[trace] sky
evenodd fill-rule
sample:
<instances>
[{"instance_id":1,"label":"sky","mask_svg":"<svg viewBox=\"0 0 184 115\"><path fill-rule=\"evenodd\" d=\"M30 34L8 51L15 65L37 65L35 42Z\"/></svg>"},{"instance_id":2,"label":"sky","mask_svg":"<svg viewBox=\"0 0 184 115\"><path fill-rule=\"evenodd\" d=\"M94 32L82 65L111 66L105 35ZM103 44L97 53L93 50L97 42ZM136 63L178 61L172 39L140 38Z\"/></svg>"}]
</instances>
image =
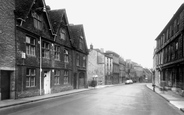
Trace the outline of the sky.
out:
<instances>
[{"instance_id":1,"label":"sky","mask_svg":"<svg viewBox=\"0 0 184 115\"><path fill-rule=\"evenodd\" d=\"M184 2L183 0L45 0L46 4L50 6L51 10L60 9L65 9L68 19L69 23L77 25L78 24L83 24L88 48L90 48L91 43L94 48L104 49L104 51L110 50L115 52L125 59L130 59L135 62L147 68L153 68L153 52L156 45L155 39L160 33L178 9Z\"/></svg>"}]
</instances>

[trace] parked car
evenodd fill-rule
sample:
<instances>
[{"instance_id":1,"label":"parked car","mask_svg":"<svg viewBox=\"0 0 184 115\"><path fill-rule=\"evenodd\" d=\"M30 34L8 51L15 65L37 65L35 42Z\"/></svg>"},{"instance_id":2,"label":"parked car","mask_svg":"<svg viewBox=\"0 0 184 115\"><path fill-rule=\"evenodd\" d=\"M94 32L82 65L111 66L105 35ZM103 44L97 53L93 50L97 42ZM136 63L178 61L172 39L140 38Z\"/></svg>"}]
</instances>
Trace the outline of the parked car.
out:
<instances>
[{"instance_id":1,"label":"parked car","mask_svg":"<svg viewBox=\"0 0 184 115\"><path fill-rule=\"evenodd\" d=\"M127 79L125 82L125 84L132 84L133 82L131 79Z\"/></svg>"}]
</instances>

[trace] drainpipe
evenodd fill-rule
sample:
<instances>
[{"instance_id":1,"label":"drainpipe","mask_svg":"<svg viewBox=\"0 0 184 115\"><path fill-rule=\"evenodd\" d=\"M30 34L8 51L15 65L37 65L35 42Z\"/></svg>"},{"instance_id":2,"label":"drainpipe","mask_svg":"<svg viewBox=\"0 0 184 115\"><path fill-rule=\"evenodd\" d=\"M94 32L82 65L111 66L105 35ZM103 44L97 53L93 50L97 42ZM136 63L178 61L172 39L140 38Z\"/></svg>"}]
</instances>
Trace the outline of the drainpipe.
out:
<instances>
[{"instance_id":1,"label":"drainpipe","mask_svg":"<svg viewBox=\"0 0 184 115\"><path fill-rule=\"evenodd\" d=\"M42 95L42 90L41 92L42 88L41 78L42 74L42 53L41 55L42 51L41 52L42 44L41 46L42 41L41 36L40 38L40 95Z\"/></svg>"}]
</instances>

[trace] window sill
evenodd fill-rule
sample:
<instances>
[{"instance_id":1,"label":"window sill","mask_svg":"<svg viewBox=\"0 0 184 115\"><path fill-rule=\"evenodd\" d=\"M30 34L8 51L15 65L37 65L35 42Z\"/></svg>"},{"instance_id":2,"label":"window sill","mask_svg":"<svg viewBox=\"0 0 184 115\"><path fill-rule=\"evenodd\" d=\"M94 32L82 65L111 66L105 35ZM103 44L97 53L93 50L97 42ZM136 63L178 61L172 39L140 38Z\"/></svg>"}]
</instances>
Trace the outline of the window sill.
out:
<instances>
[{"instance_id":1,"label":"window sill","mask_svg":"<svg viewBox=\"0 0 184 115\"><path fill-rule=\"evenodd\" d=\"M36 57L36 55L25 54L29 57Z\"/></svg>"}]
</instances>

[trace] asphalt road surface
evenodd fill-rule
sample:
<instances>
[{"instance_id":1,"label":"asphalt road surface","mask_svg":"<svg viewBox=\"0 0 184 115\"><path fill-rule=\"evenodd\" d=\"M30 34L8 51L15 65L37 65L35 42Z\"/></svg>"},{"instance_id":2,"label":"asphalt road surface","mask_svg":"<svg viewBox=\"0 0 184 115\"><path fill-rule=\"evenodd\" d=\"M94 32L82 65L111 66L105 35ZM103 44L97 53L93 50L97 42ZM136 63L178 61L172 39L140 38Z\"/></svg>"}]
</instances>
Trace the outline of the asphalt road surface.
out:
<instances>
[{"instance_id":1,"label":"asphalt road surface","mask_svg":"<svg viewBox=\"0 0 184 115\"><path fill-rule=\"evenodd\" d=\"M121 85L104 88L91 90L87 91L60 97L32 103L21 105L14 107L4 109L0 109L0 115L4 115L8 114L13 115L183 115L183 113L179 110L167 102L167 101L157 94L153 92L149 89L143 84L136 83L136 84L125 85Z\"/></svg>"}]
</instances>

